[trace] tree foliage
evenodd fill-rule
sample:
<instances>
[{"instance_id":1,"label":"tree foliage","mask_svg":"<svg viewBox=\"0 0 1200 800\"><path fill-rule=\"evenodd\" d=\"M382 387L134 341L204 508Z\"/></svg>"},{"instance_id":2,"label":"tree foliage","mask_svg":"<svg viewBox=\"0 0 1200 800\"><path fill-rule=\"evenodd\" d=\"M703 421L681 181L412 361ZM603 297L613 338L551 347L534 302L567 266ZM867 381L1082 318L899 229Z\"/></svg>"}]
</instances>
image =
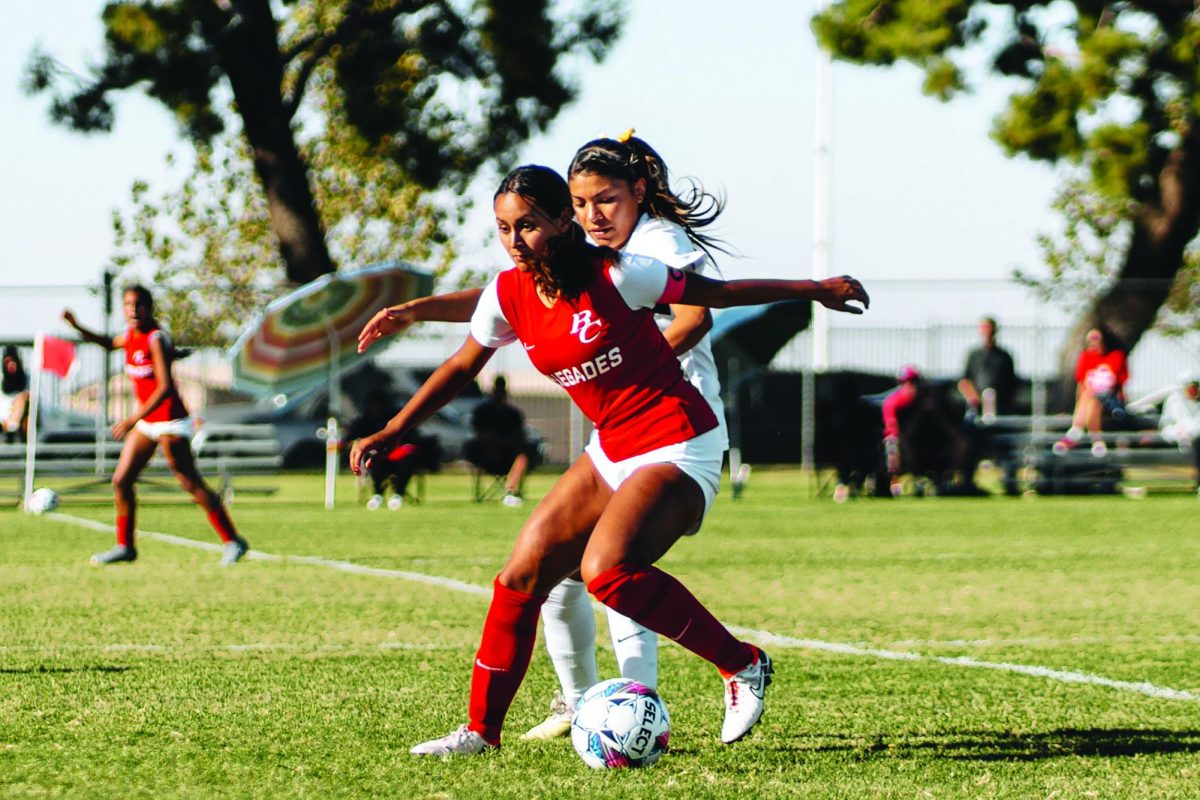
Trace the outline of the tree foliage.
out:
<instances>
[{"instance_id":1,"label":"tree foliage","mask_svg":"<svg viewBox=\"0 0 1200 800\"><path fill-rule=\"evenodd\" d=\"M1131 0L1127 2L1009 0L839 0L813 19L813 26L822 45L837 56L858 63L887 65L906 60L925 72L925 90L946 100L969 88L967 56L987 49L991 72L1015 80L1016 89L995 121L992 136L1008 154L1067 165L1064 184L1055 205L1065 221L1063 236L1042 238L1050 272L1043 285L1049 292L1087 286L1091 298L1076 322L1080 330L1103 321L1132 347L1168 303L1166 321L1176 326L1186 321L1169 310L1182 311L1196 276L1194 252L1200 221L1200 9L1193 0Z\"/></svg>"},{"instance_id":2,"label":"tree foliage","mask_svg":"<svg viewBox=\"0 0 1200 800\"><path fill-rule=\"evenodd\" d=\"M418 188L462 190L482 165L510 161L520 143L547 125L575 95L568 68L584 58L600 59L619 30L616 0L580 0L565 10L547 0L112 0L103 9L105 59L86 76L71 76L48 53L34 52L27 75L28 90L52 92L51 116L79 131L110 131L115 117L114 96L129 89L142 91L172 110L184 134L197 145L210 146L228 127L222 110L229 97L265 198L267 215L290 280L303 283L335 268L325 241L325 225L340 225L346 217L331 218L314 196L309 171L320 152L302 153L294 129L315 119L346 127L354 139L337 145L385 166ZM327 105L314 111L308 97L318 94Z\"/></svg>"}]
</instances>

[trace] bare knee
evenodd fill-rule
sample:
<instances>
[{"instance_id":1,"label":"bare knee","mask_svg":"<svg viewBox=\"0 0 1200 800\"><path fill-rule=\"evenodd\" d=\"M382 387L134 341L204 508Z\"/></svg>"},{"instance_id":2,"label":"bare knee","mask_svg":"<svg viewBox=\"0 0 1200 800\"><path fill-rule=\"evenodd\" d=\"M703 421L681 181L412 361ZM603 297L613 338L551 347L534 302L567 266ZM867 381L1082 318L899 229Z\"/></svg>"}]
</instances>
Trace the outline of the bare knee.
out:
<instances>
[{"instance_id":1,"label":"bare knee","mask_svg":"<svg viewBox=\"0 0 1200 800\"><path fill-rule=\"evenodd\" d=\"M135 480L125 473L119 472L113 475L111 483L114 494L121 497L126 498L132 496L135 484Z\"/></svg>"}]
</instances>

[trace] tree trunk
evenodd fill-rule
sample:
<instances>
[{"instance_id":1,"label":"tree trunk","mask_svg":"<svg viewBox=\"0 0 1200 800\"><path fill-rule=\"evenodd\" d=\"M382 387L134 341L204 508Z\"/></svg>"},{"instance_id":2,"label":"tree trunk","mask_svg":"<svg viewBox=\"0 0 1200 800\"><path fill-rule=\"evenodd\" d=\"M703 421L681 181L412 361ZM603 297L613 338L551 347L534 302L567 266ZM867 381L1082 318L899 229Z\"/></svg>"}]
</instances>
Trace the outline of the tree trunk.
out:
<instances>
[{"instance_id":1,"label":"tree trunk","mask_svg":"<svg viewBox=\"0 0 1200 800\"><path fill-rule=\"evenodd\" d=\"M1200 131L1193 131L1167 159L1159 175L1157 203L1143 205L1134 217L1131 243L1124 263L1114 284L1091 304L1076 323L1061 350L1059 380L1051 396L1052 405L1059 410L1070 410L1075 394L1074 367L1087 330L1103 324L1120 339L1128 354L1154 322L1184 261L1184 250L1200 231Z\"/></svg>"},{"instance_id":2,"label":"tree trunk","mask_svg":"<svg viewBox=\"0 0 1200 800\"><path fill-rule=\"evenodd\" d=\"M245 136L252 149L253 161L267 200L271 228L277 237L289 281L300 284L335 270L324 237L324 232L308 181L307 166L300 157L282 96L282 66L279 54L276 23L267 0L238 3L240 13L212 39L221 67L230 80L238 113L243 121Z\"/></svg>"}]
</instances>

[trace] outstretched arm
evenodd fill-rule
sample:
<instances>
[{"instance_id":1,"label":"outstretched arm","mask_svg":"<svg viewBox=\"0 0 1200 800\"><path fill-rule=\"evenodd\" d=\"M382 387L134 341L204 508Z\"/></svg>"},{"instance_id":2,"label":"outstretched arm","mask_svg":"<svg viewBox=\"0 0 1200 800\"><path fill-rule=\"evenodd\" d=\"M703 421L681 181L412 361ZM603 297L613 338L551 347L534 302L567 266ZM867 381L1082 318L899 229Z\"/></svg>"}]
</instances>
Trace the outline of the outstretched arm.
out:
<instances>
[{"instance_id":1,"label":"outstretched arm","mask_svg":"<svg viewBox=\"0 0 1200 800\"><path fill-rule=\"evenodd\" d=\"M118 349L124 346L124 334L116 337L108 337L90 330L79 323L71 311L67 309L62 312L62 319L79 334L84 341L99 345L110 351Z\"/></svg>"},{"instance_id":2,"label":"outstretched arm","mask_svg":"<svg viewBox=\"0 0 1200 800\"><path fill-rule=\"evenodd\" d=\"M366 466L375 451L385 449L389 443L397 441L419 425L460 394L478 374L496 350L480 345L473 337L469 336L459 350L437 369L414 395L410 401L379 431L356 441L350 451L350 469L357 475Z\"/></svg>"},{"instance_id":3,"label":"outstretched arm","mask_svg":"<svg viewBox=\"0 0 1200 800\"><path fill-rule=\"evenodd\" d=\"M483 290L476 288L434 296L420 298L381 310L367 323L359 334L357 350L361 354L372 344L384 336L401 332L416 322L426 321L469 322Z\"/></svg>"},{"instance_id":4,"label":"outstretched arm","mask_svg":"<svg viewBox=\"0 0 1200 800\"><path fill-rule=\"evenodd\" d=\"M807 280L778 280L756 279L729 281L718 281L671 268L668 281L683 280L685 284L676 302L684 304L720 308L761 304L790 300L813 300L833 310L859 314L869 307L869 297L860 283L849 275L817 281ZM862 308L849 304L852 302L862 303Z\"/></svg>"}]
</instances>

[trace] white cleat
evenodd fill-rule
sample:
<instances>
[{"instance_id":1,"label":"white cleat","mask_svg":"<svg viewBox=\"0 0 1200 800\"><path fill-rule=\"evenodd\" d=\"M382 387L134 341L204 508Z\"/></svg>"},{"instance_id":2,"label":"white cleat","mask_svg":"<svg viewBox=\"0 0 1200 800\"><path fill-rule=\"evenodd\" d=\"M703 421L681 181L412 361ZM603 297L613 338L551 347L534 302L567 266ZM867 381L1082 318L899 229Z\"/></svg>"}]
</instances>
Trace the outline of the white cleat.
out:
<instances>
[{"instance_id":1,"label":"white cleat","mask_svg":"<svg viewBox=\"0 0 1200 800\"><path fill-rule=\"evenodd\" d=\"M502 504L507 507L521 507L523 504L523 498L518 494L511 492L506 492L505 496L502 499Z\"/></svg>"},{"instance_id":2,"label":"white cleat","mask_svg":"<svg viewBox=\"0 0 1200 800\"><path fill-rule=\"evenodd\" d=\"M462 725L460 728L444 737L419 744L410 749L411 754L421 756L465 756L478 755L498 748L494 745L491 745L478 733L469 729L467 725Z\"/></svg>"},{"instance_id":3,"label":"white cleat","mask_svg":"<svg viewBox=\"0 0 1200 800\"><path fill-rule=\"evenodd\" d=\"M725 680L725 714L721 735L722 743L730 744L744 737L760 719L763 713L765 691L772 681L773 667L771 659L763 650L757 648L757 659L749 666Z\"/></svg>"},{"instance_id":4,"label":"white cleat","mask_svg":"<svg viewBox=\"0 0 1200 800\"><path fill-rule=\"evenodd\" d=\"M520 737L523 740L550 740L563 737L569 734L574 714L561 695L557 695L550 704L551 713L545 720L532 728Z\"/></svg>"},{"instance_id":5,"label":"white cleat","mask_svg":"<svg viewBox=\"0 0 1200 800\"><path fill-rule=\"evenodd\" d=\"M229 566L235 564L243 558L249 550L248 542L240 537L238 537L224 544L222 557L219 563L224 566Z\"/></svg>"},{"instance_id":6,"label":"white cleat","mask_svg":"<svg viewBox=\"0 0 1200 800\"><path fill-rule=\"evenodd\" d=\"M383 505L384 501L382 495L378 494L374 495L367 501L366 506L367 510L377 510Z\"/></svg>"},{"instance_id":7,"label":"white cleat","mask_svg":"<svg viewBox=\"0 0 1200 800\"><path fill-rule=\"evenodd\" d=\"M403 504L402 498L398 495L393 495L388 499L387 504L388 509L394 511L399 510Z\"/></svg>"}]
</instances>

